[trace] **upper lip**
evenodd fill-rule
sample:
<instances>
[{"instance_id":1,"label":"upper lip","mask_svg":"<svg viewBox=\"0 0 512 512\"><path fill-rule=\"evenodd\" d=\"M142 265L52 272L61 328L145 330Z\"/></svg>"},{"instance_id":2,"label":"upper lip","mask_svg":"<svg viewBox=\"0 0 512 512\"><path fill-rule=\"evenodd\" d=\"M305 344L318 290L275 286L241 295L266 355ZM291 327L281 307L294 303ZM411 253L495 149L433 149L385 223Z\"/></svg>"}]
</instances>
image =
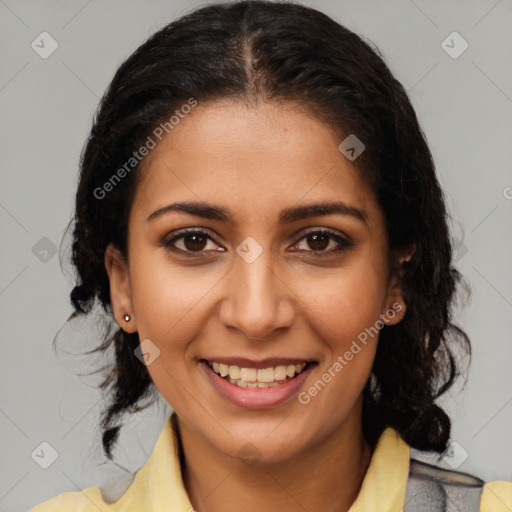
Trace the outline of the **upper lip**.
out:
<instances>
[{"instance_id":1,"label":"upper lip","mask_svg":"<svg viewBox=\"0 0 512 512\"><path fill-rule=\"evenodd\" d=\"M213 357L203 358L204 361L214 362L231 366L237 366L241 368L251 368L260 369L281 366L287 366L293 364L305 363L304 364L315 362L314 360L301 358L268 358L255 361L245 358L235 357L211 356Z\"/></svg>"}]
</instances>

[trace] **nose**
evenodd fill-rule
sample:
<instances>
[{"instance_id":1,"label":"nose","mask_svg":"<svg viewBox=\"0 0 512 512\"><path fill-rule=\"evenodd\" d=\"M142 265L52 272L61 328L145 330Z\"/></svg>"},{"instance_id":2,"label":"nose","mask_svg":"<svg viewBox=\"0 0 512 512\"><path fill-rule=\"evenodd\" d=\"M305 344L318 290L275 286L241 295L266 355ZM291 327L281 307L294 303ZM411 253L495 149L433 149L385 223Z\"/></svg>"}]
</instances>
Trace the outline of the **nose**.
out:
<instances>
[{"instance_id":1,"label":"nose","mask_svg":"<svg viewBox=\"0 0 512 512\"><path fill-rule=\"evenodd\" d=\"M276 331L288 328L293 324L295 314L294 301L295 294L279 275L279 270L272 255L269 250L265 250L256 260L249 263L238 255L225 283L226 291L219 313L221 322L226 328L239 331L248 340L263 340L271 338Z\"/></svg>"}]
</instances>

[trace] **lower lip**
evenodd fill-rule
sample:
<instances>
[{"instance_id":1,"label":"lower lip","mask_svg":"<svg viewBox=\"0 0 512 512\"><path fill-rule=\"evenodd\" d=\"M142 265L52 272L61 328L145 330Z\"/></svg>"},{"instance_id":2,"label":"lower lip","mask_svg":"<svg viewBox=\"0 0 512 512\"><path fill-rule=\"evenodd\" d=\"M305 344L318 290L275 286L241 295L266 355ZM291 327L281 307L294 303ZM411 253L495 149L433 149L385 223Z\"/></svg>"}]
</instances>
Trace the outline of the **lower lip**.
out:
<instances>
[{"instance_id":1,"label":"lower lip","mask_svg":"<svg viewBox=\"0 0 512 512\"><path fill-rule=\"evenodd\" d=\"M201 361L200 364L216 390L225 398L237 406L252 409L274 407L285 403L297 394L303 383L316 365L311 365L306 368L297 376L285 383L271 388L244 388L231 383L229 381L215 373L205 361Z\"/></svg>"}]
</instances>

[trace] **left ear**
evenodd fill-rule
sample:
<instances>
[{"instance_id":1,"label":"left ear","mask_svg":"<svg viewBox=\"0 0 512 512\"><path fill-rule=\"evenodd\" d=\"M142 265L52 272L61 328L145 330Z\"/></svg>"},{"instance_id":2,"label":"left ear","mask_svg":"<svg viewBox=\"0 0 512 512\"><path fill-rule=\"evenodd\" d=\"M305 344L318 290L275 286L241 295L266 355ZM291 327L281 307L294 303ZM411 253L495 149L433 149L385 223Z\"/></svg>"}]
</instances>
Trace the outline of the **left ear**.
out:
<instances>
[{"instance_id":1,"label":"left ear","mask_svg":"<svg viewBox=\"0 0 512 512\"><path fill-rule=\"evenodd\" d=\"M394 269L388 288L388 291L385 303L385 307L381 315L381 319L385 325L393 325L398 324L404 318L407 307L403 296L403 292L401 288L401 280L403 276L404 270L402 265L404 261L409 261L416 249L416 245L414 244L402 250L398 253L392 253Z\"/></svg>"}]
</instances>

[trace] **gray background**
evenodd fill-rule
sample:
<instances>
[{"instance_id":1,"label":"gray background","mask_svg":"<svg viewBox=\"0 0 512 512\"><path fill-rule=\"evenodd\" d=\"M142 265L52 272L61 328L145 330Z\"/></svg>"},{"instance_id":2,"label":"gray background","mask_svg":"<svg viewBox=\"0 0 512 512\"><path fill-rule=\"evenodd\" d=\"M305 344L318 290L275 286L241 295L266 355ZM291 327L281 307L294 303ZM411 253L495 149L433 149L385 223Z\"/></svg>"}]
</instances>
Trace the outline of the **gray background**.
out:
<instances>
[{"instance_id":1,"label":"gray background","mask_svg":"<svg viewBox=\"0 0 512 512\"><path fill-rule=\"evenodd\" d=\"M52 350L52 339L71 312L68 296L72 285L68 265L63 273L52 250L58 246L72 210L79 155L99 99L118 65L149 35L174 18L205 1L42 1L0 0L1 82L0 222L2 231L0 283L1 333L2 339L0 417L0 511L22 511L60 492L102 484L114 498L128 483L129 473L145 462L170 409L162 401L131 422L117 451L119 465L103 464L96 427L101 400L90 379L80 379L71 372L83 368L74 357L58 357ZM473 344L473 359L465 388L462 381L442 400L453 420L453 450L436 463L476 474L486 480L512 480L512 273L510 269L512 255L512 157L512 0L449 1L308 0L303 3L318 8L376 44L393 72L406 87L431 146L453 219L452 229L458 245L457 266L470 282L473 292L469 305L457 308L455 319L469 334ZM30 45L45 30L58 42L58 50L43 60ZM441 43L455 30L470 44L458 58L449 57ZM46 440L59 455L46 471L30 455ZM69 346L87 342L75 331L64 336ZM95 337L91 323L87 328L89 343ZM458 50L461 42L448 43Z\"/></svg>"}]
</instances>

